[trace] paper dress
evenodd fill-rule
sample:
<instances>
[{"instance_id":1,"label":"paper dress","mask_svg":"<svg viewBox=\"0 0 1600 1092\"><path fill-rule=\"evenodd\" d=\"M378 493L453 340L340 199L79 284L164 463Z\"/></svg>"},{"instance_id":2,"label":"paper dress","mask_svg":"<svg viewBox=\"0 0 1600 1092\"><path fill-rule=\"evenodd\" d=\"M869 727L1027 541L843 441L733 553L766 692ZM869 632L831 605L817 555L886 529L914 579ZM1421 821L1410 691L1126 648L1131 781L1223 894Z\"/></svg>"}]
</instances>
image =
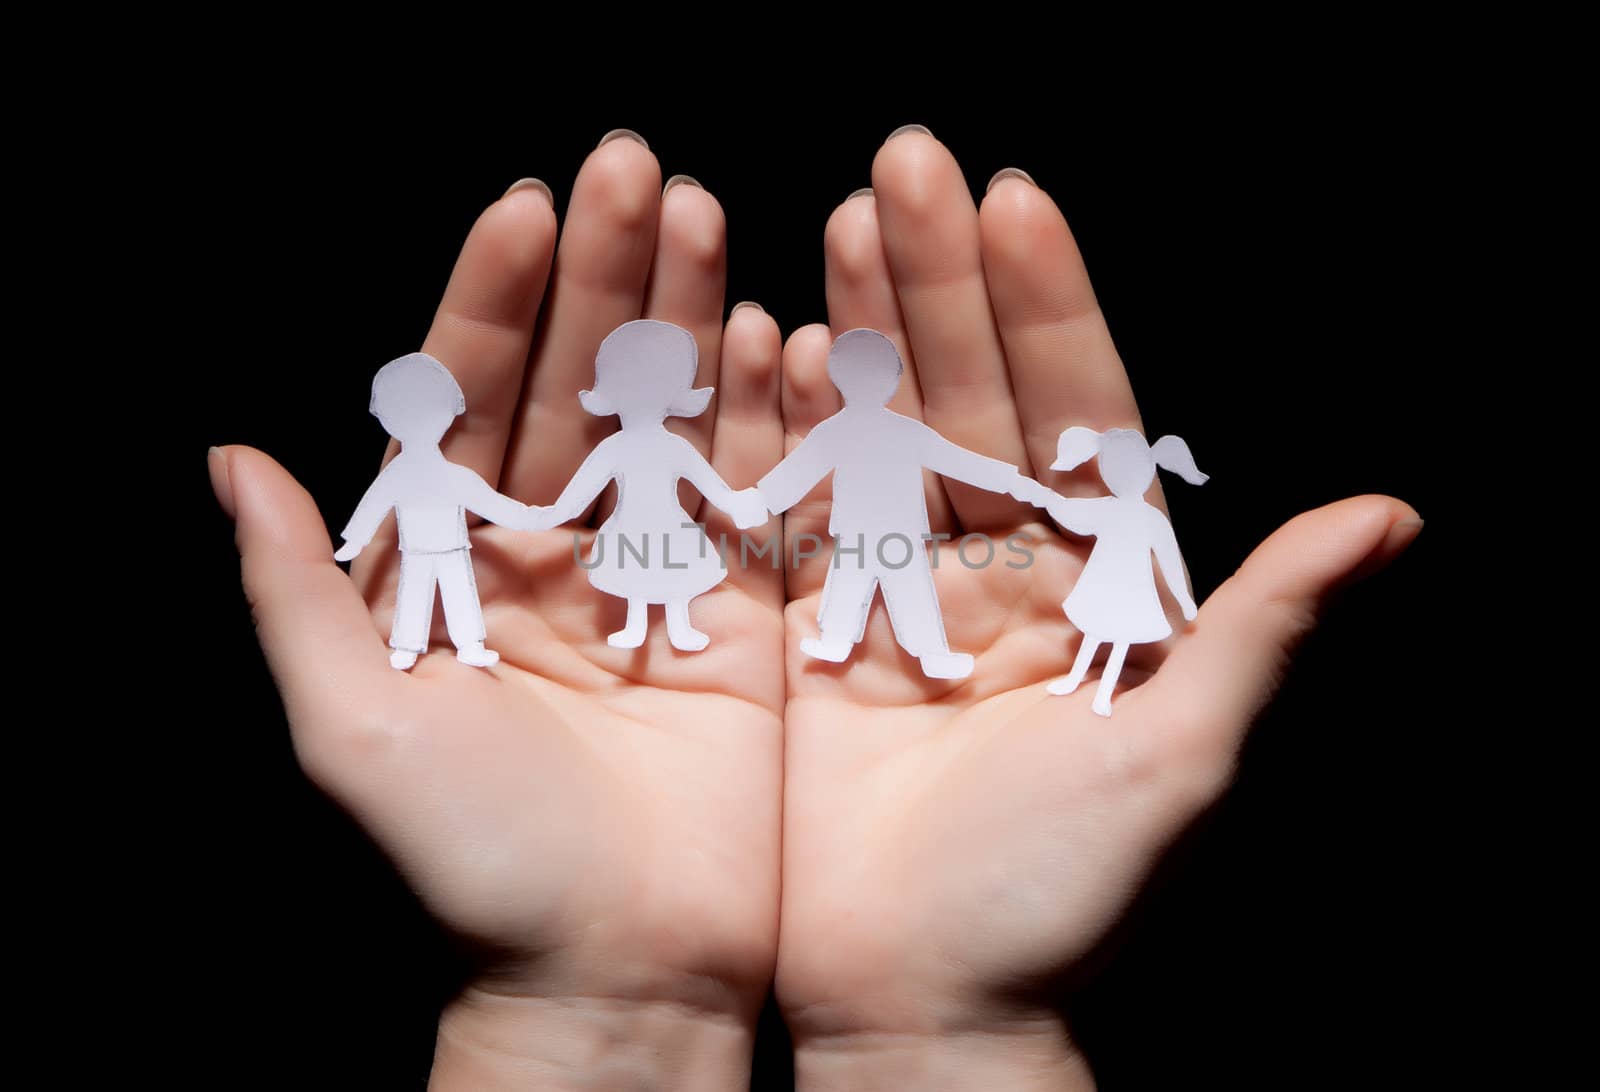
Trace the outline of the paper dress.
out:
<instances>
[{"instance_id":1,"label":"paper dress","mask_svg":"<svg viewBox=\"0 0 1600 1092\"><path fill-rule=\"evenodd\" d=\"M1186 619L1192 620L1198 611L1187 585L1177 541L1166 515L1142 499L1159 466L1174 472L1192 484L1203 484L1208 478L1198 470L1186 444L1179 437L1165 436L1151 448L1137 431L1117 429L1102 433L1078 426L1064 431L1058 441L1058 458L1051 469L1069 470L1098 455L1100 473L1114 495L1090 499L1068 499L1052 493L1046 509L1068 531L1097 538L1087 563L1062 606L1068 618L1084 635L1071 674L1049 684L1049 692L1063 696L1077 690L1101 643L1113 645L1092 706L1095 713L1110 716L1111 697L1129 645L1161 641L1173 632L1162 608L1152 569L1152 556Z\"/></svg>"},{"instance_id":2,"label":"paper dress","mask_svg":"<svg viewBox=\"0 0 1600 1092\"><path fill-rule=\"evenodd\" d=\"M698 351L692 335L680 327L649 319L622 325L605 339L597 354L595 387L578 395L583 408L592 415L621 417L621 429L594 447L548 512L549 523L578 519L611 480L618 481L617 507L601 527L583 565L594 588L629 601L626 627L607 638L613 647L637 648L646 637L648 604L665 604L669 641L683 652L705 648L709 638L689 625L688 601L718 585L728 575L716 543L710 542L678 502L677 481L687 478L710 504L729 513L741 529L764 522L768 514L756 490L733 491L690 442L665 429L667 416L695 416L705 410L713 389L693 387Z\"/></svg>"}]
</instances>

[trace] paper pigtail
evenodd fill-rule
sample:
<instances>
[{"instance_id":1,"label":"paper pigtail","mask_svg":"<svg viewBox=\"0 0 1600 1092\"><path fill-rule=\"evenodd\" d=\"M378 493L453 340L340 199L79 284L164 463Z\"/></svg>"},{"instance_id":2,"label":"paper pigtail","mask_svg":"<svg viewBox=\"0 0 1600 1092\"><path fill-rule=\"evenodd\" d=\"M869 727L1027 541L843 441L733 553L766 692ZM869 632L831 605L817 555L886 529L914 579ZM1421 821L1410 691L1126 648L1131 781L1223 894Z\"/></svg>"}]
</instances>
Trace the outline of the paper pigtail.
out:
<instances>
[{"instance_id":1,"label":"paper pigtail","mask_svg":"<svg viewBox=\"0 0 1600 1092\"><path fill-rule=\"evenodd\" d=\"M1102 437L1100 433L1086 427L1074 426L1065 430L1059 437L1057 459L1049 468L1053 470L1072 470L1100 452Z\"/></svg>"},{"instance_id":2,"label":"paper pigtail","mask_svg":"<svg viewBox=\"0 0 1600 1092\"><path fill-rule=\"evenodd\" d=\"M1198 470L1195 460L1184 440L1176 436L1168 435L1160 438L1151 448L1151 452L1158 466L1178 475L1191 485L1203 485L1208 479L1208 475Z\"/></svg>"}]
</instances>

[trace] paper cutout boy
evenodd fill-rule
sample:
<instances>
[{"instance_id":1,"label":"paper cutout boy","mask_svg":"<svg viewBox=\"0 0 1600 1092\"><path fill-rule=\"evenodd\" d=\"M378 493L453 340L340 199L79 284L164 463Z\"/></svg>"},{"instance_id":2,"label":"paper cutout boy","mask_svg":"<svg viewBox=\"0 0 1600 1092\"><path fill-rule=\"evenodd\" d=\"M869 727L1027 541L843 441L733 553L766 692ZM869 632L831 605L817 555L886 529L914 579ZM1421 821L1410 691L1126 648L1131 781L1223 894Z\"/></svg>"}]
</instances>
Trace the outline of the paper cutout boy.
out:
<instances>
[{"instance_id":1,"label":"paper cutout boy","mask_svg":"<svg viewBox=\"0 0 1600 1092\"><path fill-rule=\"evenodd\" d=\"M728 576L720 553L678 503L677 482L686 477L711 505L728 513L741 530L765 522L768 512L754 488L734 492L688 440L669 432L663 423L668 416L694 417L706 410L714 388L693 388L698 350L691 332L663 321L635 320L616 328L597 351L595 387L578 395L584 410L597 416L619 415L622 427L591 450L553 506L534 510L532 528L548 527L580 517L613 477L618 481L618 505L599 530L585 565L592 586L628 601L626 625L607 639L616 648L638 648L646 638L649 604L664 604L669 641L679 651L701 651L710 639L689 623L689 601L716 586Z\"/></svg>"},{"instance_id":2,"label":"paper cutout boy","mask_svg":"<svg viewBox=\"0 0 1600 1092\"><path fill-rule=\"evenodd\" d=\"M974 657L949 649L926 550L930 527L923 490L923 468L992 492L1006 492L1025 500L1041 488L1014 466L958 447L924 424L885 408L899 383L904 364L890 339L873 330L857 328L839 335L830 351L827 372L844 399L844 409L818 424L795 449L757 484L769 508L777 514L797 503L827 474L833 473L833 501L828 530L837 543L818 614L820 637L801 640L801 650L814 658L841 663L863 636L875 591L881 587L893 630L900 645L919 659L924 674L931 678L963 679L973 671Z\"/></svg>"},{"instance_id":3,"label":"paper cutout boy","mask_svg":"<svg viewBox=\"0 0 1600 1092\"><path fill-rule=\"evenodd\" d=\"M487 668L498 662L499 654L484 647L486 632L469 552L466 512L471 511L494 523L521 528L529 524L531 509L497 492L471 469L446 461L438 444L457 416L465 412L465 397L453 376L436 358L415 352L386 364L373 379L370 411L402 448L367 490L342 534L344 543L334 556L337 561L351 561L365 548L391 508L396 512L402 561L390 642L392 667L408 670L427 649L436 584L443 604L447 629L461 663Z\"/></svg>"},{"instance_id":4,"label":"paper cutout boy","mask_svg":"<svg viewBox=\"0 0 1600 1092\"><path fill-rule=\"evenodd\" d=\"M1084 634L1070 674L1049 684L1048 691L1059 696L1073 693L1081 683L1101 643L1113 645L1091 708L1103 717L1111 715L1111 699L1129 644L1161 641L1173 632L1161 605L1151 566L1152 552L1167 585L1190 622L1197 616L1197 606L1189 591L1177 542L1167 516L1143 499L1160 466L1199 486L1209 478L1199 471L1183 439L1165 435L1151 447L1137 430L1115 429L1102 433L1074 426L1061 433L1054 470L1070 470L1097 455L1099 471L1113 496L1072 500L1044 489L1047 512L1063 527L1076 534L1097 537L1089 559L1062 606L1068 618Z\"/></svg>"}]
</instances>

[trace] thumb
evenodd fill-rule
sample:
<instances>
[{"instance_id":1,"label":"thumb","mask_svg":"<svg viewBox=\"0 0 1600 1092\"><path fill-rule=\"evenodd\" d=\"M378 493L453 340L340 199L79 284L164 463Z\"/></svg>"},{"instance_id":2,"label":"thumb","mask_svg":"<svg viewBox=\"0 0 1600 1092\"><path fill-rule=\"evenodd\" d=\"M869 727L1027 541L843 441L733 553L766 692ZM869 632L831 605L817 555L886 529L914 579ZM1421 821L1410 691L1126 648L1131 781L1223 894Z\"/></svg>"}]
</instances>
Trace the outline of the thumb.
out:
<instances>
[{"instance_id":1,"label":"thumb","mask_svg":"<svg viewBox=\"0 0 1600 1092\"><path fill-rule=\"evenodd\" d=\"M1276 691L1296 644L1314 628L1328 595L1350 581L1380 570L1404 552L1421 530L1422 521L1410 506L1392 497L1372 495L1343 500L1296 516L1261 544L1233 576L1208 598L1186 638L1178 642L1152 682L1198 716L1197 728L1235 747L1246 728Z\"/></svg>"},{"instance_id":2,"label":"thumb","mask_svg":"<svg viewBox=\"0 0 1600 1092\"><path fill-rule=\"evenodd\" d=\"M361 678L381 679L388 669L383 646L367 607L351 581L333 562L331 544L318 509L309 494L272 458L248 446L213 448L207 460L219 504L234 518L243 585L267 661L283 697L291 724L303 724L311 702L355 698Z\"/></svg>"}]
</instances>

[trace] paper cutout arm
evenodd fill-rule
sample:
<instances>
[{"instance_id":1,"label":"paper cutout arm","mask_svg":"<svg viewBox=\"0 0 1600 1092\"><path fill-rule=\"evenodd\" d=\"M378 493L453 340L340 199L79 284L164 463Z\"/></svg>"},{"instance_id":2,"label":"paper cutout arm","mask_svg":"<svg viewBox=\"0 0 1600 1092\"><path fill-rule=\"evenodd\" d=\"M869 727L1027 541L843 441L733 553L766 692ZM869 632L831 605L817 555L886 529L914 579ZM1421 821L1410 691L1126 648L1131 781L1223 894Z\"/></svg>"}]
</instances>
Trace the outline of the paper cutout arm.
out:
<instances>
[{"instance_id":1,"label":"paper cutout arm","mask_svg":"<svg viewBox=\"0 0 1600 1092\"><path fill-rule=\"evenodd\" d=\"M681 476L689 480L709 503L728 514L738 529L746 529L764 523L767 517L767 507L759 491L754 488L738 491L734 491L689 441L676 437L680 448Z\"/></svg>"},{"instance_id":2,"label":"paper cutout arm","mask_svg":"<svg viewBox=\"0 0 1600 1092\"><path fill-rule=\"evenodd\" d=\"M1084 536L1096 535L1095 506L1093 499L1069 499L1047 490L1050 499L1046 506L1049 515L1060 525L1071 533Z\"/></svg>"},{"instance_id":3,"label":"paper cutout arm","mask_svg":"<svg viewBox=\"0 0 1600 1092\"><path fill-rule=\"evenodd\" d=\"M496 491L481 476L468 468L457 465L456 470L462 492L460 500L463 507L490 522L512 528L522 528L528 521L529 507Z\"/></svg>"},{"instance_id":4,"label":"paper cutout arm","mask_svg":"<svg viewBox=\"0 0 1600 1092\"><path fill-rule=\"evenodd\" d=\"M800 501L824 477L835 469L834 462L827 452L830 445L826 437L828 421L824 421L812 429L796 448L761 479L756 486L769 509L774 513L782 513Z\"/></svg>"},{"instance_id":5,"label":"paper cutout arm","mask_svg":"<svg viewBox=\"0 0 1600 1092\"><path fill-rule=\"evenodd\" d=\"M391 466L383 469L365 493L342 533L343 544L335 553L335 560L343 561L353 560L369 542L393 506L394 501L390 489Z\"/></svg>"},{"instance_id":6,"label":"paper cutout arm","mask_svg":"<svg viewBox=\"0 0 1600 1092\"><path fill-rule=\"evenodd\" d=\"M585 459L555 502L543 511L548 514L539 522L543 527L554 526L578 518L599 495L615 474L609 449L612 442L621 433L616 433L596 446Z\"/></svg>"},{"instance_id":7,"label":"paper cutout arm","mask_svg":"<svg viewBox=\"0 0 1600 1092\"><path fill-rule=\"evenodd\" d=\"M1197 606L1189 591L1176 538L1169 521L1160 513L1152 509L1149 513L1152 547L1161 574L1173 596L1181 606L1184 618L1192 622L1197 615Z\"/></svg>"},{"instance_id":8,"label":"paper cutout arm","mask_svg":"<svg viewBox=\"0 0 1600 1092\"><path fill-rule=\"evenodd\" d=\"M941 436L931 428L919 423L925 465L940 475L992 492L1009 494L1028 503L1034 503L1038 484L1020 473L1016 466L965 449Z\"/></svg>"}]
</instances>

